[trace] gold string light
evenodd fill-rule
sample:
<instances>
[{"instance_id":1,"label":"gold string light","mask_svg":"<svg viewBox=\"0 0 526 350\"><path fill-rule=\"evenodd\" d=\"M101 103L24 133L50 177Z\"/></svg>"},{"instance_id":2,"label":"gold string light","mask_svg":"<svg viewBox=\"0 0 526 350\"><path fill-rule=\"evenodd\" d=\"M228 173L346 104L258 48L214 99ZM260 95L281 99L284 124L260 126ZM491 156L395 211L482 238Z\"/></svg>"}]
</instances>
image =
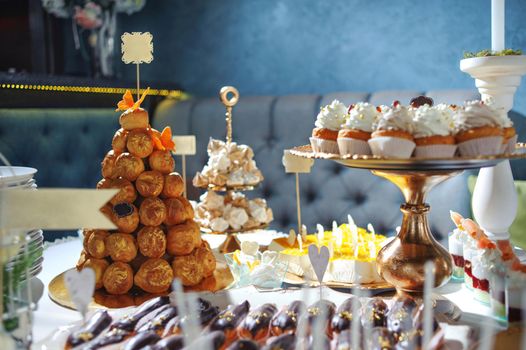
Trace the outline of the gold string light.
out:
<instances>
[{"instance_id":1,"label":"gold string light","mask_svg":"<svg viewBox=\"0 0 526 350\"><path fill-rule=\"evenodd\" d=\"M137 89L131 89L112 87L101 87L81 86L49 85L19 84L7 83L1 83L0 86L3 89L28 90L53 91L83 93L92 93L115 94L123 94L129 89L133 94L137 94ZM150 89L148 95L160 96L177 99L187 99L188 95L184 92L180 90L158 89ZM144 89L140 89L140 94L146 90Z\"/></svg>"}]
</instances>

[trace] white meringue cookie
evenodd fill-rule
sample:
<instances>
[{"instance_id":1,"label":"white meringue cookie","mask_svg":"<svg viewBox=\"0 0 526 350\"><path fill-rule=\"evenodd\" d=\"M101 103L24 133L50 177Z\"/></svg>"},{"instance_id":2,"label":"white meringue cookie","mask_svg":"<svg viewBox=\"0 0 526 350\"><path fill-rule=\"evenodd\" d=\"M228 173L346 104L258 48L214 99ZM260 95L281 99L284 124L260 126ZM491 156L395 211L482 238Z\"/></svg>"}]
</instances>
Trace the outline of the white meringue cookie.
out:
<instances>
[{"instance_id":1,"label":"white meringue cookie","mask_svg":"<svg viewBox=\"0 0 526 350\"><path fill-rule=\"evenodd\" d=\"M225 218L232 229L237 230L241 228L248 220L248 216L246 211L245 210L241 208L231 207L228 211L228 213L225 209Z\"/></svg>"},{"instance_id":2,"label":"white meringue cookie","mask_svg":"<svg viewBox=\"0 0 526 350\"><path fill-rule=\"evenodd\" d=\"M223 232L227 230L229 226L229 223L225 220L223 218L219 217L220 218L215 218L211 220L210 221L210 229L216 232Z\"/></svg>"}]
</instances>

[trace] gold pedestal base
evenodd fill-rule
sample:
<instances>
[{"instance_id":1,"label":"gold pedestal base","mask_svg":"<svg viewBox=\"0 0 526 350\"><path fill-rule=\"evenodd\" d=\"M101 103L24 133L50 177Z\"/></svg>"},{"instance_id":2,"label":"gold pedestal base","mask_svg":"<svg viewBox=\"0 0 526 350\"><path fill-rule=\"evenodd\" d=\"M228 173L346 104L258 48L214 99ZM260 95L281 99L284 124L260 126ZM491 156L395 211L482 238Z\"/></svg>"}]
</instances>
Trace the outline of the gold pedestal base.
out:
<instances>
[{"instance_id":1,"label":"gold pedestal base","mask_svg":"<svg viewBox=\"0 0 526 350\"><path fill-rule=\"evenodd\" d=\"M400 292L405 292L417 294L423 291L425 275L424 266L427 261L433 261L435 268L435 287L440 286L448 282L452 274L453 263L450 253L434 239L430 231L427 219L427 215L430 210L430 206L424 202L427 192L436 185L452 177L461 173L461 171L408 171L372 170L373 174L387 179L399 187L407 202L401 205L401 210L403 214L403 219L400 231L395 238L379 251L377 259L378 272L386 281L394 286Z\"/></svg>"}]
</instances>

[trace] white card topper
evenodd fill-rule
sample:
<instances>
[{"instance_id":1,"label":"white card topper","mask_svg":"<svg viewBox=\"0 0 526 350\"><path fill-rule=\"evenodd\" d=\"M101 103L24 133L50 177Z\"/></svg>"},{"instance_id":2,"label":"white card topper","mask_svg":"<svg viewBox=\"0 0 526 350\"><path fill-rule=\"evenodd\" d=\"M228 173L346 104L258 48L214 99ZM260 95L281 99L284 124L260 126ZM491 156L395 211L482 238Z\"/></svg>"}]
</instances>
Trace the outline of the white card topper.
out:
<instances>
[{"instance_id":1,"label":"white card topper","mask_svg":"<svg viewBox=\"0 0 526 350\"><path fill-rule=\"evenodd\" d=\"M138 32L129 33L125 32L121 37L122 43L121 42L122 61L127 64L132 64L150 63L153 59L153 37L151 33L147 32L142 33Z\"/></svg>"},{"instance_id":2,"label":"white card topper","mask_svg":"<svg viewBox=\"0 0 526 350\"><path fill-rule=\"evenodd\" d=\"M314 164L314 160L300 157L294 155L288 150L284 150L284 156L283 154L282 162L285 168L286 173L310 173L312 165Z\"/></svg>"},{"instance_id":3,"label":"white card topper","mask_svg":"<svg viewBox=\"0 0 526 350\"><path fill-rule=\"evenodd\" d=\"M308 248L308 254L310 262L321 285L323 278L328 266L330 255L329 249L325 246L321 246L318 251L318 247L316 245L310 245Z\"/></svg>"},{"instance_id":4,"label":"white card topper","mask_svg":"<svg viewBox=\"0 0 526 350\"><path fill-rule=\"evenodd\" d=\"M296 241L296 233L294 229L290 229L289 232L289 234L287 238L287 242L289 246L293 246Z\"/></svg>"},{"instance_id":5,"label":"white card topper","mask_svg":"<svg viewBox=\"0 0 526 350\"><path fill-rule=\"evenodd\" d=\"M62 230L86 227L102 229L116 229L115 225L99 211L119 190L115 189L40 189L36 191L20 190L0 190L0 226L4 229L33 229L37 228Z\"/></svg>"},{"instance_id":6,"label":"white card topper","mask_svg":"<svg viewBox=\"0 0 526 350\"><path fill-rule=\"evenodd\" d=\"M195 135L182 135L178 136L173 136L172 139L174 141L175 145L175 152L173 152L177 155L195 155L196 153L196 139Z\"/></svg>"},{"instance_id":7,"label":"white card topper","mask_svg":"<svg viewBox=\"0 0 526 350\"><path fill-rule=\"evenodd\" d=\"M94 270L90 268L85 268L80 271L73 269L66 272L64 278L65 285L76 308L82 315L84 320L88 310L88 306L92 299L95 288L95 278L96 278Z\"/></svg>"},{"instance_id":8,"label":"white card topper","mask_svg":"<svg viewBox=\"0 0 526 350\"><path fill-rule=\"evenodd\" d=\"M240 246L241 250L244 254L252 256L256 256L259 250L259 245L257 242L251 241L242 241Z\"/></svg>"}]
</instances>

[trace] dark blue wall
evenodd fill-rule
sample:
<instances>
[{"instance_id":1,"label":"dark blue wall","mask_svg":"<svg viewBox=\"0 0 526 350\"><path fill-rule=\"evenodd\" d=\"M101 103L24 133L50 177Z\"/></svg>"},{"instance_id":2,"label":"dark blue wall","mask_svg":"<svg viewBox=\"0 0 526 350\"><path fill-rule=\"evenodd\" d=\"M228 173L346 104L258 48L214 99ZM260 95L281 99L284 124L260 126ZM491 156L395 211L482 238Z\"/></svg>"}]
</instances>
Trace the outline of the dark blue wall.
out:
<instances>
[{"instance_id":1,"label":"dark blue wall","mask_svg":"<svg viewBox=\"0 0 526 350\"><path fill-rule=\"evenodd\" d=\"M177 81L191 93L202 95L214 95L223 84L236 85L243 94L274 94L319 93L342 90L373 91L383 89L413 88L423 90L445 88L467 88L475 86L473 80L458 70L458 66L463 50L474 51L490 47L490 0L233 0L149 0L143 11L131 16L119 16L119 31L150 31L154 35L155 59L150 65L142 68L143 77L150 80ZM506 16L507 20L506 42L508 47L526 49L526 0L507 0ZM526 113L526 88L524 83L516 100L516 110ZM118 64L120 75L134 75L134 68Z\"/></svg>"}]
</instances>

